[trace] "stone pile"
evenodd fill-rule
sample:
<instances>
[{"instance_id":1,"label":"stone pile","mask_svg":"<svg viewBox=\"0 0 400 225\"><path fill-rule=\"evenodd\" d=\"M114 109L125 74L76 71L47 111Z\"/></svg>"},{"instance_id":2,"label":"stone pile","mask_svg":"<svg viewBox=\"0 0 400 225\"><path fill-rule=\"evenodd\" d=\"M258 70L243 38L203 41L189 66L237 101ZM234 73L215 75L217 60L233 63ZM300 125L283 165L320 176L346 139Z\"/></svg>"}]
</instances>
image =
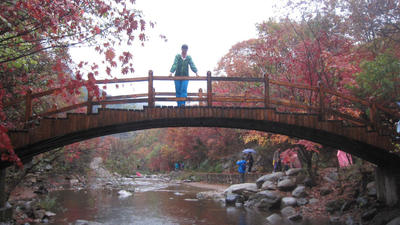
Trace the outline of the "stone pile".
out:
<instances>
[{"instance_id":1,"label":"stone pile","mask_svg":"<svg viewBox=\"0 0 400 225\"><path fill-rule=\"evenodd\" d=\"M302 205L309 204L309 200L307 198L306 187L303 185L306 179L305 172L302 168L294 168L284 172L277 172L265 175L257 179L256 183L245 183L232 185L224 191L226 205L244 206L250 208L256 208L264 210L280 210L280 214L275 213L268 217L267 220L270 224L279 224L284 218L293 221L298 221L302 220L302 215L296 211L296 207Z\"/></svg>"},{"instance_id":2,"label":"stone pile","mask_svg":"<svg viewBox=\"0 0 400 225\"><path fill-rule=\"evenodd\" d=\"M314 204L319 204L319 200L306 193L311 193L309 188L314 187L315 183L310 181L303 169L299 168L295 168L284 172L276 172L259 177L255 183L245 183L232 185L224 191L224 203L228 206L244 207L258 209L265 211L278 212L272 214L266 218L268 224L273 224L294 223L299 223L304 222L302 212L305 208L303 206L312 208ZM358 193L356 198L351 191L347 194L354 197L340 198L336 198L326 201L322 207L330 214L329 221L330 224L338 224L355 225L364 223L371 224L400 225L400 210L396 208L380 211L381 206L376 201L377 191L375 185L375 181L367 184L365 193ZM321 197L332 195L333 191L332 186L337 185L338 177L337 173L332 170L322 178L326 185L317 188L314 192L318 190ZM339 217L354 208L360 212L359 222L355 222L355 219L349 215L343 218ZM216 199L221 200L221 198Z\"/></svg>"}]
</instances>

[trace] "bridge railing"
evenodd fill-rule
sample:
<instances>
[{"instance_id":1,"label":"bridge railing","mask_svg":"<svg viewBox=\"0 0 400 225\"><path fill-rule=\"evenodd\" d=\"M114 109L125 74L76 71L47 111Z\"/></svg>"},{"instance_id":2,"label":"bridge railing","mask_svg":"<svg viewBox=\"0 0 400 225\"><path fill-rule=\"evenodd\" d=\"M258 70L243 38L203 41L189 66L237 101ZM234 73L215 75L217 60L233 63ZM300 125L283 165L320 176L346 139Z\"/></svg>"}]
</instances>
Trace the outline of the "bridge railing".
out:
<instances>
[{"instance_id":1,"label":"bridge railing","mask_svg":"<svg viewBox=\"0 0 400 225\"><path fill-rule=\"evenodd\" d=\"M211 71L207 72L207 76L191 77L180 77L154 76L150 70L147 77L140 77L119 79L101 80L96 80L95 84L111 84L148 82L148 89L147 93L124 95L96 97L89 94L87 101L59 108L53 108L46 112L33 115L32 110L32 101L39 98L56 94L62 90L62 87L48 90L43 92L33 93L29 89L25 97L6 103L5 108L25 101L25 111L24 120L26 124L31 120L54 115L85 107L88 114L93 113L93 105L99 105L104 108L108 105L139 103L147 103L148 107L155 107L155 102L170 101L190 101L199 102L199 106L215 107L216 106L226 106L226 103L248 103L253 106L259 107L261 105L266 108L271 108L282 107L286 109L290 108L295 110L285 110L289 112L297 112L314 113L318 115L321 120L344 120L352 124L369 126L374 129L380 129L379 113L384 113L389 114L394 118L400 118L399 113L372 102L360 99L356 97L347 95L328 89L321 85L315 86L311 86L280 81L272 80L266 75L262 78L240 77L219 77L211 76ZM179 98L175 97L175 92L157 92L154 88L154 81L172 81L175 80L190 80L203 81L207 83L207 92L189 93L187 98ZM244 82L257 83L263 86L263 95L253 96L247 94L241 95L223 95L213 92L213 82ZM270 93L278 88L284 88L291 91L283 98L272 98ZM369 116L366 118L355 113L353 109L359 110L360 106L369 110ZM308 92L309 100L297 101L299 91ZM335 104L331 99L335 99L342 102L347 102L347 106L343 107L343 104ZM341 108L336 106L341 105Z\"/></svg>"}]
</instances>

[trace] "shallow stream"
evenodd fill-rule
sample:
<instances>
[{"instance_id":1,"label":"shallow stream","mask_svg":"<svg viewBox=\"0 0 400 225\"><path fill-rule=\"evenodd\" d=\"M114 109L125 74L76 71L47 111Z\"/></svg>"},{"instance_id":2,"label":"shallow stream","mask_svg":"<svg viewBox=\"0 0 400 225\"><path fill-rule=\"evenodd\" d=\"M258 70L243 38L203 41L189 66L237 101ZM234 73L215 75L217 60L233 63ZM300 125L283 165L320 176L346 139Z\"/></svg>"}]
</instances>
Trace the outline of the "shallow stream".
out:
<instances>
[{"instance_id":1,"label":"shallow stream","mask_svg":"<svg viewBox=\"0 0 400 225\"><path fill-rule=\"evenodd\" d=\"M118 190L106 190L102 189L73 191L69 190L57 191L50 194L50 198L56 198L57 205L55 210L52 210L57 214L53 223L58 225L69 224L73 224L78 220L87 220L109 225L126 225L130 224L145 225L170 225L181 224L230 225L234 224L241 225L247 225L266 224L266 217L271 213L259 211L242 207L225 207L222 203L211 200L196 200L196 193L208 190L188 186L181 184L171 184L163 183L153 179L138 179L133 183L135 186L133 195L126 197L122 197L118 194Z\"/></svg>"}]
</instances>

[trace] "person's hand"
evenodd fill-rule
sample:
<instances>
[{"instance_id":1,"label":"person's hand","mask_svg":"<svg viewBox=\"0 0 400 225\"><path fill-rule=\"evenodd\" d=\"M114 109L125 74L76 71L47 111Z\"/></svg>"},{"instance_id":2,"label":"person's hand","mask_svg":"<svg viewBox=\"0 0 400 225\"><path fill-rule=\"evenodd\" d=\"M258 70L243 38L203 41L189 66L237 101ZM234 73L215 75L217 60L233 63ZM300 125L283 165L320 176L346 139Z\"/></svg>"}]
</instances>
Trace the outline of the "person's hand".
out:
<instances>
[{"instance_id":1,"label":"person's hand","mask_svg":"<svg viewBox=\"0 0 400 225\"><path fill-rule=\"evenodd\" d=\"M197 78L198 77L199 77L198 73L195 73Z\"/></svg>"},{"instance_id":2,"label":"person's hand","mask_svg":"<svg viewBox=\"0 0 400 225\"><path fill-rule=\"evenodd\" d=\"M169 77L172 77L173 76L171 72L169 75Z\"/></svg>"}]
</instances>

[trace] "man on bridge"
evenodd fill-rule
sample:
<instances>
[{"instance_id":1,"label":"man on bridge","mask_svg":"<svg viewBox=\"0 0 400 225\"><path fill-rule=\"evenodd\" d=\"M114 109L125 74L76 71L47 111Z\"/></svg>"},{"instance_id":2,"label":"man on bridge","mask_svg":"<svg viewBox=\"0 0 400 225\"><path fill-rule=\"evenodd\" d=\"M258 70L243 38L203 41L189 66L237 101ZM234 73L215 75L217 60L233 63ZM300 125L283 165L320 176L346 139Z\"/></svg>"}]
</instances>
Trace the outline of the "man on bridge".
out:
<instances>
[{"instance_id":1,"label":"man on bridge","mask_svg":"<svg viewBox=\"0 0 400 225\"><path fill-rule=\"evenodd\" d=\"M175 59L170 71L170 78L175 71L175 76L189 76L189 68L188 70L189 64L191 69L197 76L198 76L196 67L192 60L191 56L187 55L188 47L185 43L181 48L181 54L176 54ZM186 98L187 94L188 80L175 80L175 83L176 97L182 97ZM177 101L178 107L183 106L185 105L185 101Z\"/></svg>"}]
</instances>

